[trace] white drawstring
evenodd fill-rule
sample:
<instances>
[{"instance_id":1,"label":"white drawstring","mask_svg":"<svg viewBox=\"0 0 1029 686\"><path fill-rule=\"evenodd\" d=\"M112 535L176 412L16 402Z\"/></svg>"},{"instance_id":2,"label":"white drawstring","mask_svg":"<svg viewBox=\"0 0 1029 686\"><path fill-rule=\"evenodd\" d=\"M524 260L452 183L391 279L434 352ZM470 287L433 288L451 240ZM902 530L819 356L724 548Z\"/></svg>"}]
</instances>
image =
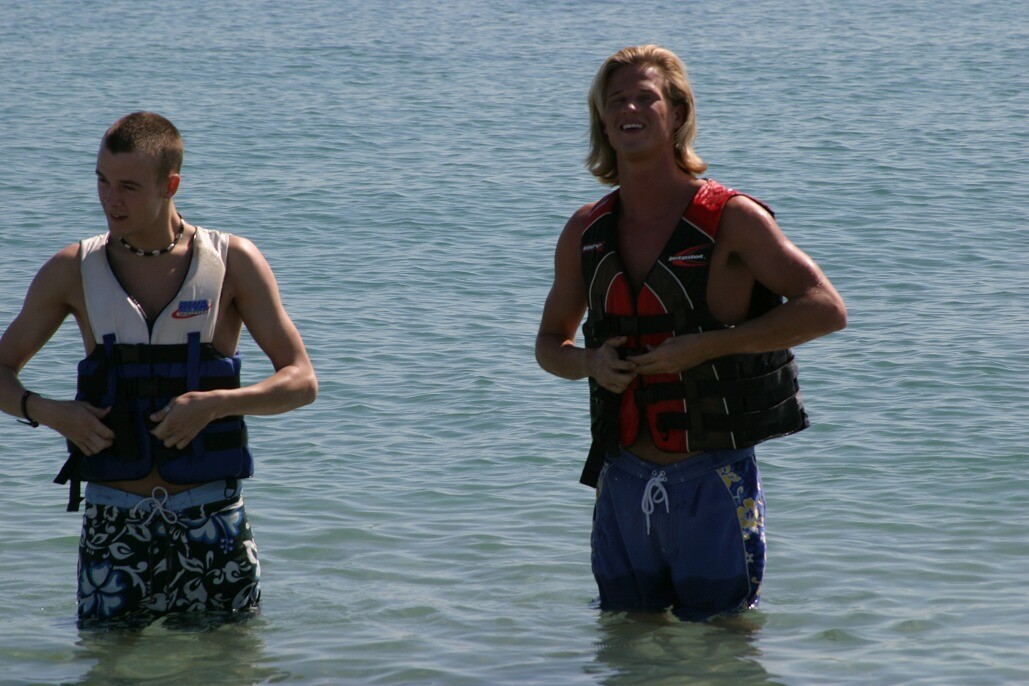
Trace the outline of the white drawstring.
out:
<instances>
[{"instance_id":1,"label":"white drawstring","mask_svg":"<svg viewBox=\"0 0 1029 686\"><path fill-rule=\"evenodd\" d=\"M131 509L130 514L133 516L137 516L139 508L145 504L150 504L151 508L150 513L142 523L144 526L149 525L155 514L160 514L167 524L176 524L178 520L177 514L172 510L166 507L169 494L163 487L158 486L153 489L151 496L140 501Z\"/></svg>"},{"instance_id":2,"label":"white drawstring","mask_svg":"<svg viewBox=\"0 0 1029 686\"><path fill-rule=\"evenodd\" d=\"M668 495L664 485L667 480L665 472L654 470L645 486L642 502L642 511L646 514L647 528L647 534L650 535L650 516L654 511L656 504L664 503L666 508L666 513L670 513ZM655 498L655 490L658 494Z\"/></svg>"}]
</instances>

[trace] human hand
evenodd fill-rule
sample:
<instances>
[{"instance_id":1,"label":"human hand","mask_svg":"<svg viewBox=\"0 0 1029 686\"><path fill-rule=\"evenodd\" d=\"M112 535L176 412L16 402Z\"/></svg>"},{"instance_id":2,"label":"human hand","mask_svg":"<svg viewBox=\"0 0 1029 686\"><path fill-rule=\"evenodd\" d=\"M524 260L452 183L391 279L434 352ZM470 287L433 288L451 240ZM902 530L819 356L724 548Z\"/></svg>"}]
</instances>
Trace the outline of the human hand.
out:
<instances>
[{"instance_id":1,"label":"human hand","mask_svg":"<svg viewBox=\"0 0 1029 686\"><path fill-rule=\"evenodd\" d=\"M60 401L48 399L44 402L53 406L44 408L39 414L42 422L48 425L74 444L87 456L95 455L112 446L115 438L114 432L101 420L109 414L111 407L99 408L82 401Z\"/></svg>"},{"instance_id":2,"label":"human hand","mask_svg":"<svg viewBox=\"0 0 1029 686\"><path fill-rule=\"evenodd\" d=\"M150 415L150 420L157 424L151 431L152 435L162 441L165 446L170 448L185 449L201 430L215 418L211 413L211 407L206 394L191 392L172 398L164 408Z\"/></svg>"},{"instance_id":3,"label":"human hand","mask_svg":"<svg viewBox=\"0 0 1029 686\"><path fill-rule=\"evenodd\" d=\"M668 338L656 346L647 346L647 352L626 358L635 364L637 373L649 375L664 374L677 374L698 365L709 358L708 354L702 344L702 334L685 334Z\"/></svg>"},{"instance_id":4,"label":"human hand","mask_svg":"<svg viewBox=\"0 0 1029 686\"><path fill-rule=\"evenodd\" d=\"M619 336L607 340L600 347L589 350L589 355L587 359L588 375L593 378L604 388L615 393L621 393L631 384L637 373L637 365L630 360L620 359L618 349L628 341L627 337Z\"/></svg>"}]
</instances>

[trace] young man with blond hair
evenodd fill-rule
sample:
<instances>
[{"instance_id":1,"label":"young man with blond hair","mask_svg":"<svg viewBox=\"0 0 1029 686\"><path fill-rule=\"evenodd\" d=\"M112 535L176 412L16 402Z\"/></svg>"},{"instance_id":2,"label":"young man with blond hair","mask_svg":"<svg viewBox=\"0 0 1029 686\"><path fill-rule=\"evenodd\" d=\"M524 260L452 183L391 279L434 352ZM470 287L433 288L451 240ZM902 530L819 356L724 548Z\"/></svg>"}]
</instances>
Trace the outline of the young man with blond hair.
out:
<instances>
[{"instance_id":1,"label":"young man with blond hair","mask_svg":"<svg viewBox=\"0 0 1029 686\"><path fill-rule=\"evenodd\" d=\"M703 619L756 606L765 565L764 505L753 445L802 430L809 424L799 390L797 368L790 348L846 326L846 310L841 298L817 265L784 236L766 205L700 175L707 167L692 147L697 128L694 97L681 61L671 51L651 45L624 49L609 58L599 70L590 89L591 147L586 166L602 182L618 189L572 214L557 242L553 284L545 304L536 344L536 358L544 370L567 379L589 378L593 443L581 481L598 489L592 539L593 567L603 609L671 611L686 619ZM585 348L575 344L576 332L584 316Z\"/></svg>"}]
</instances>

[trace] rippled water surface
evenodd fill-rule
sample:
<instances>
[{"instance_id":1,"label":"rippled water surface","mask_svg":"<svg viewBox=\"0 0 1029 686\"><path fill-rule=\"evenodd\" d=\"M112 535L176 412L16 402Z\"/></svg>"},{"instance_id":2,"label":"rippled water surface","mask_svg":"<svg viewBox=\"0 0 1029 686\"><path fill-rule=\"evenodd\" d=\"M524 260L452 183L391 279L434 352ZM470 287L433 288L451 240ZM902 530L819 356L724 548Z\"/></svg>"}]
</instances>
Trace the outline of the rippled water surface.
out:
<instances>
[{"instance_id":1,"label":"rippled water surface","mask_svg":"<svg viewBox=\"0 0 1029 686\"><path fill-rule=\"evenodd\" d=\"M292 414L250 422L259 467L246 495L263 562L264 608L251 622L205 630L160 624L136 632L79 632L74 623L74 569L79 520L64 511L65 490L49 483L63 460L57 435L0 421L0 684L1012 684L1029 682L1026 563L1029 558L1029 478L1025 475L1029 370L1026 89L1029 25L1016 10L996 2L742 3L389 2L178 2L173 4L42 0L0 4L0 327L16 314L31 276L60 247L103 229L92 176L99 135L116 117L139 108L163 112L183 130L188 154L177 205L189 221L251 237L268 258L320 374L319 402ZM849 328L798 349L812 429L759 450L767 498L770 554L761 609L729 627L685 624L662 618L603 614L594 608L588 545L592 492L576 483L589 438L585 384L557 380L538 370L531 351L559 230L573 210L605 192L580 166L586 147L585 90L602 59L622 46L645 42L663 43L687 59L698 98L700 154L711 164L709 175L770 202L788 235L819 262L849 303ZM21 374L28 387L58 397L72 395L80 344L69 324ZM245 377L253 382L271 369L247 338Z\"/></svg>"}]
</instances>

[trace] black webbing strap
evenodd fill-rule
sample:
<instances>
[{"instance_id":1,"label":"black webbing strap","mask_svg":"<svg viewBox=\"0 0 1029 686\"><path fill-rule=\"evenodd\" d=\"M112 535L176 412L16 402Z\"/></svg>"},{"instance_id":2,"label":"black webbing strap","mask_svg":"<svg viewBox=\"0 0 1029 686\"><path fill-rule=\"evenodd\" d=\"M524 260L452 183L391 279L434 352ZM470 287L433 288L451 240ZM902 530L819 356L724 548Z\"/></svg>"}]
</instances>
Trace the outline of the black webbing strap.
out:
<instances>
[{"instance_id":1,"label":"black webbing strap","mask_svg":"<svg viewBox=\"0 0 1029 686\"><path fill-rule=\"evenodd\" d=\"M188 344L136 344L117 343L113 347L110 361L116 364L164 364L183 363L187 358ZM203 362L224 357L210 343L200 344L200 358Z\"/></svg>"},{"instance_id":2,"label":"black webbing strap","mask_svg":"<svg viewBox=\"0 0 1029 686\"><path fill-rule=\"evenodd\" d=\"M770 394L781 388L789 388L795 391L797 387L796 381L798 372L795 360L789 362L776 369L761 375L742 379L727 379L723 380L709 379L696 379L695 383L700 395L708 397L722 397L746 399L753 396ZM786 384L787 379L792 383Z\"/></svg>"},{"instance_id":3,"label":"black webbing strap","mask_svg":"<svg viewBox=\"0 0 1029 686\"><path fill-rule=\"evenodd\" d=\"M641 335L669 333L686 333L695 328L690 326L691 319L695 319L691 312L683 311L655 315L622 315L606 314L594 317L588 317L582 328L587 338L602 342L612 337L623 336L635 337Z\"/></svg>"},{"instance_id":4,"label":"black webbing strap","mask_svg":"<svg viewBox=\"0 0 1029 686\"><path fill-rule=\"evenodd\" d=\"M118 377L114 384L114 398L171 398L189 392L185 378L128 378ZM235 375L225 376L207 376L200 379L200 391L210 391L240 388L239 378ZM80 377L78 388L80 393L90 396L99 396L107 391L107 377Z\"/></svg>"},{"instance_id":5,"label":"black webbing strap","mask_svg":"<svg viewBox=\"0 0 1029 686\"><path fill-rule=\"evenodd\" d=\"M594 379L590 379L591 395L591 428L592 442L580 478L580 483L595 488L608 453L617 451L619 424L620 395L602 387Z\"/></svg>"},{"instance_id":6,"label":"black webbing strap","mask_svg":"<svg viewBox=\"0 0 1029 686\"><path fill-rule=\"evenodd\" d=\"M599 475L603 468L605 461L606 449L603 441L594 439L592 443L581 473L579 482L592 488L596 488L599 481Z\"/></svg>"},{"instance_id":7,"label":"black webbing strap","mask_svg":"<svg viewBox=\"0 0 1029 686\"><path fill-rule=\"evenodd\" d=\"M66 511L71 512L79 511L79 506L83 498L81 492L81 481L73 476L75 472L74 461L79 459L77 455L73 455L68 458L62 467L59 473L53 482L57 484L69 483L69 498Z\"/></svg>"},{"instance_id":8,"label":"black webbing strap","mask_svg":"<svg viewBox=\"0 0 1029 686\"><path fill-rule=\"evenodd\" d=\"M797 365L792 360L779 368L759 376L742 379L722 380L687 376L681 381L653 383L635 391L637 403L642 406L664 401L685 399L692 400L699 398L726 398L732 400L740 400L746 403L751 400L756 400L773 395L775 391L784 388L796 391ZM787 385L786 380L792 381Z\"/></svg>"},{"instance_id":9,"label":"black webbing strap","mask_svg":"<svg viewBox=\"0 0 1029 686\"><path fill-rule=\"evenodd\" d=\"M706 413L691 413L699 416L693 417L685 413L662 413L657 419L659 428L664 431L672 429L688 430L699 434L697 418L702 431L708 433L737 433L747 436L762 435L780 433L782 428L797 423L801 417L800 402L796 394L782 402L770 408L757 411L733 415Z\"/></svg>"}]
</instances>

